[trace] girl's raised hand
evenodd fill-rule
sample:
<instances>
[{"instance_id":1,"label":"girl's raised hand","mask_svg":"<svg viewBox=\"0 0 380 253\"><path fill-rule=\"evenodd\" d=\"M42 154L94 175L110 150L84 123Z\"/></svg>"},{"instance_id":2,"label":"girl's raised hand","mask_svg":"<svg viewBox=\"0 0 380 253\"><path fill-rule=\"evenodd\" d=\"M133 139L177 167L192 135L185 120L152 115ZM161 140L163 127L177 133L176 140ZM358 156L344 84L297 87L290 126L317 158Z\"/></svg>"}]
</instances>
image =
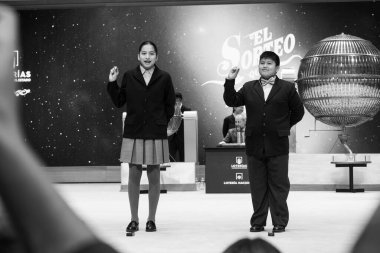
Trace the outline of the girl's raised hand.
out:
<instances>
[{"instance_id":1,"label":"girl's raised hand","mask_svg":"<svg viewBox=\"0 0 380 253\"><path fill-rule=\"evenodd\" d=\"M119 74L119 71L117 66L113 66L115 67L111 68L109 76L109 82L111 82L116 81Z\"/></svg>"}]
</instances>

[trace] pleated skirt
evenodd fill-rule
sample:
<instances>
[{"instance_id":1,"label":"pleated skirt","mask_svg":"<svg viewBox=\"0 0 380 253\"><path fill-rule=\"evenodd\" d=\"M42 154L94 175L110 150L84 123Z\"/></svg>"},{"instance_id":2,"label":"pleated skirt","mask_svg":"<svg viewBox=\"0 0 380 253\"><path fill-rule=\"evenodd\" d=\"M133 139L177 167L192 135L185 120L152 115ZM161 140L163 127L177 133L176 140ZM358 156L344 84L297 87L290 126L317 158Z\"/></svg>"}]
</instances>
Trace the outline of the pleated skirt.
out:
<instances>
[{"instance_id":1,"label":"pleated skirt","mask_svg":"<svg viewBox=\"0 0 380 253\"><path fill-rule=\"evenodd\" d=\"M120 159L121 162L134 164L149 165L157 165L169 162L169 147L167 139L152 139L148 140L138 139L123 138Z\"/></svg>"}]
</instances>

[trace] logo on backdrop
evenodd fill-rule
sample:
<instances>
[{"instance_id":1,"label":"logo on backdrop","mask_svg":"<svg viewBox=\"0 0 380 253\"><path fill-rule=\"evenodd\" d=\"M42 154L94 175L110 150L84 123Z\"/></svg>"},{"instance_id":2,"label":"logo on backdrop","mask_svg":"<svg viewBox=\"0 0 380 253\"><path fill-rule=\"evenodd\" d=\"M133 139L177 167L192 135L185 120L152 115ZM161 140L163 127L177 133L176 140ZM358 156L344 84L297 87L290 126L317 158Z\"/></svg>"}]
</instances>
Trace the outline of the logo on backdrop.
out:
<instances>
[{"instance_id":1,"label":"logo on backdrop","mask_svg":"<svg viewBox=\"0 0 380 253\"><path fill-rule=\"evenodd\" d=\"M31 89L22 89L24 90L19 90L15 91L15 95L17 96L21 96L19 95L24 96L25 96L32 91L29 90Z\"/></svg>"},{"instance_id":2,"label":"logo on backdrop","mask_svg":"<svg viewBox=\"0 0 380 253\"><path fill-rule=\"evenodd\" d=\"M300 55L292 54L295 47L296 41L295 35L291 33L279 37L275 37L268 27L266 27L245 35L238 34L227 37L223 43L221 50L223 60L218 65L216 68L216 73L222 80L211 80L204 82L201 86L209 84L214 84L223 85L226 77L230 69L234 66L240 66L240 72L236 80L236 84L259 78L258 67L259 57L263 51L272 51L279 55L281 62L281 69L285 70L287 75L295 76L296 71L285 67L295 58L303 59Z\"/></svg>"},{"instance_id":3,"label":"logo on backdrop","mask_svg":"<svg viewBox=\"0 0 380 253\"><path fill-rule=\"evenodd\" d=\"M14 75L14 81L17 82L21 83L22 82L31 82L31 71L27 70L20 69L20 55L19 50L14 50L14 59L13 63Z\"/></svg>"},{"instance_id":4,"label":"logo on backdrop","mask_svg":"<svg viewBox=\"0 0 380 253\"><path fill-rule=\"evenodd\" d=\"M247 169L247 165L243 163L243 157L241 156L236 156L235 161L236 163L235 164L231 164L231 169Z\"/></svg>"},{"instance_id":5,"label":"logo on backdrop","mask_svg":"<svg viewBox=\"0 0 380 253\"><path fill-rule=\"evenodd\" d=\"M236 180L243 180L243 173L236 173Z\"/></svg>"},{"instance_id":6,"label":"logo on backdrop","mask_svg":"<svg viewBox=\"0 0 380 253\"><path fill-rule=\"evenodd\" d=\"M242 164L243 160L243 157L239 156L237 157L236 158L236 162L238 165Z\"/></svg>"},{"instance_id":7,"label":"logo on backdrop","mask_svg":"<svg viewBox=\"0 0 380 253\"><path fill-rule=\"evenodd\" d=\"M223 181L223 184L226 185L248 185L249 183L249 181L245 181L244 178L244 172L234 172L234 174L231 173L229 177L226 181ZM234 170L246 170L248 165L244 164L243 156L236 156L235 159L236 164L231 164L231 169ZM234 177L235 175L235 179Z\"/></svg>"}]
</instances>

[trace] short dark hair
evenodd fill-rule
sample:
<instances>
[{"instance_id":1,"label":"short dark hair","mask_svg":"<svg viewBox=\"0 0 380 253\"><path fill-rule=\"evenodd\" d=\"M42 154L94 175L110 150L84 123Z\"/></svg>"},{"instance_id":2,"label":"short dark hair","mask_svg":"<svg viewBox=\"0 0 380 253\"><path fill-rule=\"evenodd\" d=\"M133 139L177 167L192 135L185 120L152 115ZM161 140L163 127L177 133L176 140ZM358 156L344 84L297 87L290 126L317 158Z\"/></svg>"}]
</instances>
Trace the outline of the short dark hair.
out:
<instances>
[{"instance_id":1,"label":"short dark hair","mask_svg":"<svg viewBox=\"0 0 380 253\"><path fill-rule=\"evenodd\" d=\"M139 54L141 51L143 46L148 45L152 45L156 54L158 54L158 50L157 47L154 42L150 41L145 41L141 43L139 47Z\"/></svg>"},{"instance_id":2,"label":"short dark hair","mask_svg":"<svg viewBox=\"0 0 380 253\"><path fill-rule=\"evenodd\" d=\"M175 95L176 98L180 98L182 101L183 98L181 93L180 92L176 92Z\"/></svg>"},{"instance_id":3,"label":"short dark hair","mask_svg":"<svg viewBox=\"0 0 380 253\"><path fill-rule=\"evenodd\" d=\"M276 66L279 66L280 64L280 60L279 56L275 53L271 51L265 51L260 55L260 59L258 60L266 59L268 58L272 60L276 63Z\"/></svg>"},{"instance_id":4,"label":"short dark hair","mask_svg":"<svg viewBox=\"0 0 380 253\"><path fill-rule=\"evenodd\" d=\"M251 253L255 252L259 253L280 253L280 251L274 246L271 243L260 238L251 239L247 238L244 238L237 241L224 250L223 253Z\"/></svg>"}]
</instances>

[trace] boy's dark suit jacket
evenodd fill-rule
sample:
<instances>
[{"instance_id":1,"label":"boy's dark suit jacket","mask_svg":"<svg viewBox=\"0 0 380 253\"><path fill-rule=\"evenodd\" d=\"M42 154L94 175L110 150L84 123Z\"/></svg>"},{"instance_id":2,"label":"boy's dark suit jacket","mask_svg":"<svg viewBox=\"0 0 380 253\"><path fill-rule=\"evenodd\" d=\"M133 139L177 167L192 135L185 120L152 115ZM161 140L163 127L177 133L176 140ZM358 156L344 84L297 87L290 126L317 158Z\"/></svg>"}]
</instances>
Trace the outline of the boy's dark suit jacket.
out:
<instances>
[{"instance_id":1,"label":"boy's dark suit jacket","mask_svg":"<svg viewBox=\"0 0 380 253\"><path fill-rule=\"evenodd\" d=\"M290 128L302 119L304 112L304 107L293 83L291 83L277 78L266 101L264 98L263 88L258 80L250 81L244 84L242 88L237 93L234 88L235 80L233 79L225 81L224 101L229 107L245 105L247 117L245 134L246 138L246 154L258 157L267 156L275 156L289 154L289 146L288 135L290 135Z\"/></svg>"},{"instance_id":2,"label":"boy's dark suit jacket","mask_svg":"<svg viewBox=\"0 0 380 253\"><path fill-rule=\"evenodd\" d=\"M107 89L115 106L119 108L126 104L127 115L124 124L124 130L123 137L135 139L167 139L167 125L174 113L175 97L175 93L170 75L156 66L152 75L150 82L146 85L139 65L137 68L127 71L123 77L121 87L118 86L116 81L108 83Z\"/></svg>"}]
</instances>

